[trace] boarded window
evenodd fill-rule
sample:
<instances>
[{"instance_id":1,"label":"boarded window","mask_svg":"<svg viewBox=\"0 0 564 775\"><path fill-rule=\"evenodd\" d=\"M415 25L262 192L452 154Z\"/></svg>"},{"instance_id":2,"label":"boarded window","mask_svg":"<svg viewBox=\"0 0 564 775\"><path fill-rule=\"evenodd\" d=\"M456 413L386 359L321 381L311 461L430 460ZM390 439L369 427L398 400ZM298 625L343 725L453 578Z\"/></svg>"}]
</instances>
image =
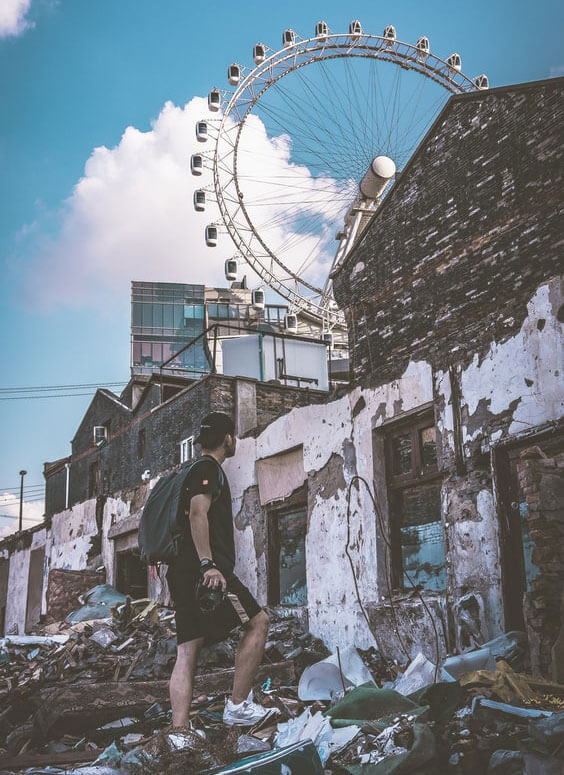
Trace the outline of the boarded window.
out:
<instances>
[{"instance_id":1,"label":"boarded window","mask_svg":"<svg viewBox=\"0 0 564 775\"><path fill-rule=\"evenodd\" d=\"M269 601L271 605L298 606L307 605L306 563L305 546L307 523L307 509L302 506L290 510L278 511L271 513L269 551L270 570L269 587Z\"/></svg>"},{"instance_id":2,"label":"boarded window","mask_svg":"<svg viewBox=\"0 0 564 775\"><path fill-rule=\"evenodd\" d=\"M441 481L437 458L436 429L431 416L408 423L403 423L389 429L386 439L387 476L389 492L390 518L390 538L392 545L392 581L395 587L410 589L413 584L432 591L443 590L446 586L445 549L441 516Z\"/></svg>"}]
</instances>

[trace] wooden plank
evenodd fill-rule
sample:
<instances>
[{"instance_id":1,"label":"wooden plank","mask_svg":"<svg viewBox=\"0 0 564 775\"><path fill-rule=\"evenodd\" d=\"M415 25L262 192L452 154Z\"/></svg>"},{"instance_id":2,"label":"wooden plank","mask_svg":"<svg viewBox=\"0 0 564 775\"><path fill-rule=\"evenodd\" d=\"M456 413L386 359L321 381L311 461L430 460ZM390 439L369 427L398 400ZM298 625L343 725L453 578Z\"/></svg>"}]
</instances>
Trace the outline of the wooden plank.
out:
<instances>
[{"instance_id":1,"label":"wooden plank","mask_svg":"<svg viewBox=\"0 0 564 775\"><path fill-rule=\"evenodd\" d=\"M15 756L0 756L0 767L5 770L9 769L14 770L24 769L35 766L42 766L64 764L91 763L103 752L104 748L98 748L87 751L70 751L59 753L27 754L23 754Z\"/></svg>"},{"instance_id":2,"label":"wooden plank","mask_svg":"<svg viewBox=\"0 0 564 775\"><path fill-rule=\"evenodd\" d=\"M84 731L125 715L134 715L142 713L154 702L169 704L169 680L153 681L108 682L98 683L80 683L58 688L45 689L40 692L41 704L34 717L37 733L45 737L60 734ZM195 676L193 696L223 694L231 690L234 674L234 667ZM274 684L292 685L296 680L293 661L287 661L260 666L253 685L260 686L269 676Z\"/></svg>"}]
</instances>

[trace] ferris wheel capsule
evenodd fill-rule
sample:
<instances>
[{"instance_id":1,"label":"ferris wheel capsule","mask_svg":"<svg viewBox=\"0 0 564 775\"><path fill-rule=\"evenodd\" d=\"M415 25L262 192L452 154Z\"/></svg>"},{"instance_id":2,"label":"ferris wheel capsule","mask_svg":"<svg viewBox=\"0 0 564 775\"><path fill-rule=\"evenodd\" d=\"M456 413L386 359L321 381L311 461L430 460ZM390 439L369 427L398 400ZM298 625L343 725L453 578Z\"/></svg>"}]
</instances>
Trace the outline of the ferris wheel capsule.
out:
<instances>
[{"instance_id":1,"label":"ferris wheel capsule","mask_svg":"<svg viewBox=\"0 0 564 775\"><path fill-rule=\"evenodd\" d=\"M199 142L206 142L208 139L208 124L204 121L198 121L196 124L196 137Z\"/></svg>"},{"instance_id":2,"label":"ferris wheel capsule","mask_svg":"<svg viewBox=\"0 0 564 775\"><path fill-rule=\"evenodd\" d=\"M361 23L359 20L352 20L349 26L349 32L350 36L354 39L358 39L362 35L363 31Z\"/></svg>"},{"instance_id":3,"label":"ferris wheel capsule","mask_svg":"<svg viewBox=\"0 0 564 775\"><path fill-rule=\"evenodd\" d=\"M415 46L418 52L423 56L427 56L430 52L430 44L429 39L425 36L421 36L417 41Z\"/></svg>"},{"instance_id":4,"label":"ferris wheel capsule","mask_svg":"<svg viewBox=\"0 0 564 775\"><path fill-rule=\"evenodd\" d=\"M208 95L208 106L209 110L215 112L219 111L221 104L221 97L220 93L218 89L212 89Z\"/></svg>"},{"instance_id":5,"label":"ferris wheel capsule","mask_svg":"<svg viewBox=\"0 0 564 775\"><path fill-rule=\"evenodd\" d=\"M322 339L324 343L325 343L330 347L334 346L333 345L333 336L332 332L325 331L322 335Z\"/></svg>"},{"instance_id":6,"label":"ferris wheel capsule","mask_svg":"<svg viewBox=\"0 0 564 775\"><path fill-rule=\"evenodd\" d=\"M315 37L322 41L326 41L329 31L327 23L324 21L319 21L315 27Z\"/></svg>"},{"instance_id":7,"label":"ferris wheel capsule","mask_svg":"<svg viewBox=\"0 0 564 775\"><path fill-rule=\"evenodd\" d=\"M206 245L209 247L213 247L217 246L218 236L218 230L216 224L211 224L205 227L205 235Z\"/></svg>"},{"instance_id":8,"label":"ferris wheel capsule","mask_svg":"<svg viewBox=\"0 0 564 775\"><path fill-rule=\"evenodd\" d=\"M253 58L255 65L258 65L265 61L266 55L266 51L265 47L263 43L257 43L253 48Z\"/></svg>"},{"instance_id":9,"label":"ferris wheel capsule","mask_svg":"<svg viewBox=\"0 0 564 775\"><path fill-rule=\"evenodd\" d=\"M390 45L396 42L396 28L392 25L388 25L384 30L383 36L386 41L386 45Z\"/></svg>"},{"instance_id":10,"label":"ferris wheel capsule","mask_svg":"<svg viewBox=\"0 0 564 775\"><path fill-rule=\"evenodd\" d=\"M459 54L455 52L450 55L447 59L447 63L451 69L460 72L462 68L461 62L461 58Z\"/></svg>"},{"instance_id":11,"label":"ferris wheel capsule","mask_svg":"<svg viewBox=\"0 0 564 775\"><path fill-rule=\"evenodd\" d=\"M298 323L296 314L292 313L287 313L284 318L284 329L286 333L293 334L297 334L298 328Z\"/></svg>"},{"instance_id":12,"label":"ferris wheel capsule","mask_svg":"<svg viewBox=\"0 0 564 775\"><path fill-rule=\"evenodd\" d=\"M203 167L203 158L201 154L193 154L191 157L190 167L191 165L191 173L194 175L202 175Z\"/></svg>"},{"instance_id":13,"label":"ferris wheel capsule","mask_svg":"<svg viewBox=\"0 0 564 775\"><path fill-rule=\"evenodd\" d=\"M259 310L264 310L265 306L265 294L264 289L259 288L252 291L252 305L254 309Z\"/></svg>"},{"instance_id":14,"label":"ferris wheel capsule","mask_svg":"<svg viewBox=\"0 0 564 775\"><path fill-rule=\"evenodd\" d=\"M481 74L475 78L474 82L477 88L482 90L489 88L489 82L488 78L485 74Z\"/></svg>"},{"instance_id":15,"label":"ferris wheel capsule","mask_svg":"<svg viewBox=\"0 0 564 775\"><path fill-rule=\"evenodd\" d=\"M229 84L234 86L238 84L240 80L240 68L238 64L234 63L229 66L228 71L228 78Z\"/></svg>"},{"instance_id":16,"label":"ferris wheel capsule","mask_svg":"<svg viewBox=\"0 0 564 775\"><path fill-rule=\"evenodd\" d=\"M282 39L282 43L285 48L289 47L295 44L296 38L295 33L292 29L288 29L283 32Z\"/></svg>"},{"instance_id":17,"label":"ferris wheel capsule","mask_svg":"<svg viewBox=\"0 0 564 775\"><path fill-rule=\"evenodd\" d=\"M234 258L230 258L225 261L225 276L228 281L233 281L237 280L238 266L238 261Z\"/></svg>"},{"instance_id":18,"label":"ferris wheel capsule","mask_svg":"<svg viewBox=\"0 0 564 775\"><path fill-rule=\"evenodd\" d=\"M194 209L199 212L205 211L206 207L206 193L203 189L199 189L194 192L193 200L194 204Z\"/></svg>"}]
</instances>

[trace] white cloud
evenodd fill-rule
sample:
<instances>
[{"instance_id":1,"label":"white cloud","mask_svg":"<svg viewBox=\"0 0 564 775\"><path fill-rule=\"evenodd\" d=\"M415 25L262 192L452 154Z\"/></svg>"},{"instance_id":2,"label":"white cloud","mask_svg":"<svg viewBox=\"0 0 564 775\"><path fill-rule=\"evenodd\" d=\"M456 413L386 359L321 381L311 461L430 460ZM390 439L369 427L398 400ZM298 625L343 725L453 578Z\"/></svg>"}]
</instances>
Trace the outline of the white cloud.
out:
<instances>
[{"instance_id":1,"label":"white cloud","mask_svg":"<svg viewBox=\"0 0 564 775\"><path fill-rule=\"evenodd\" d=\"M0 539L18 531L19 524L19 496L12 493L6 492L0 494ZM24 530L33 526L43 520L45 505L43 500L39 501L26 502L24 498L22 513L23 520L22 521Z\"/></svg>"},{"instance_id":2,"label":"white cloud","mask_svg":"<svg viewBox=\"0 0 564 775\"><path fill-rule=\"evenodd\" d=\"M87 161L84 175L78 182L63 209L60 232L53 240L43 239L32 266L33 286L46 304L112 306L117 296L128 297L130 280L202 283L224 285L223 261L234 254L234 246L228 234L220 234L219 246L212 249L205 247L204 230L208 223L220 220L217 205L211 204L204 213L194 212L193 190L211 184L211 173L207 171L199 177L189 174L190 156L196 152L210 152L213 145L196 142L195 122L209 116L206 100L196 97L182 108L167 102L147 133L128 126L116 148L97 147ZM314 265L312 271L319 281L328 268L321 263L319 233L327 239L330 230L324 218L332 219L336 208L331 179L314 179L308 169L290 162L291 143L288 137L269 138L260 120L252 116L249 135L243 139L240 158L241 170L250 182L246 186L250 209L253 201L263 206L252 209L270 246L289 245L283 256L295 270L309 255ZM279 189L283 193L268 200L271 182L289 176L299 185L299 190ZM300 235L303 224L299 219L313 216L318 220L318 234ZM257 281L246 264L241 271L249 276L250 285Z\"/></svg>"},{"instance_id":3,"label":"white cloud","mask_svg":"<svg viewBox=\"0 0 564 775\"><path fill-rule=\"evenodd\" d=\"M31 0L0 0L0 37L16 36L20 34L26 29L32 26L30 22L24 19L31 5Z\"/></svg>"}]
</instances>

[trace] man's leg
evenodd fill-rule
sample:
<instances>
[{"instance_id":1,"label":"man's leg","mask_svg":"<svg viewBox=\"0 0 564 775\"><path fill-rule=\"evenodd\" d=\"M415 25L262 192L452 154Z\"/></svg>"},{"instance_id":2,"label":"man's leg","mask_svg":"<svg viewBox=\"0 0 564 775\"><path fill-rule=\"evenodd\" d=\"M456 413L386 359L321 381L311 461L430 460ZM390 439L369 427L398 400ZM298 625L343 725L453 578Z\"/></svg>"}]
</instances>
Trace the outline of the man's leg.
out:
<instances>
[{"instance_id":1,"label":"man's leg","mask_svg":"<svg viewBox=\"0 0 564 775\"><path fill-rule=\"evenodd\" d=\"M246 700L251 688L257 669L261 662L269 626L269 618L265 611L260 610L247 624L238 648L235 661L235 671L232 696L232 703L238 704Z\"/></svg>"},{"instance_id":2,"label":"man's leg","mask_svg":"<svg viewBox=\"0 0 564 775\"><path fill-rule=\"evenodd\" d=\"M172 711L172 723L173 727L187 726L189 722L192 697L194 675L199 651L204 641L203 637L178 644L176 662L172 673L169 686Z\"/></svg>"}]
</instances>

